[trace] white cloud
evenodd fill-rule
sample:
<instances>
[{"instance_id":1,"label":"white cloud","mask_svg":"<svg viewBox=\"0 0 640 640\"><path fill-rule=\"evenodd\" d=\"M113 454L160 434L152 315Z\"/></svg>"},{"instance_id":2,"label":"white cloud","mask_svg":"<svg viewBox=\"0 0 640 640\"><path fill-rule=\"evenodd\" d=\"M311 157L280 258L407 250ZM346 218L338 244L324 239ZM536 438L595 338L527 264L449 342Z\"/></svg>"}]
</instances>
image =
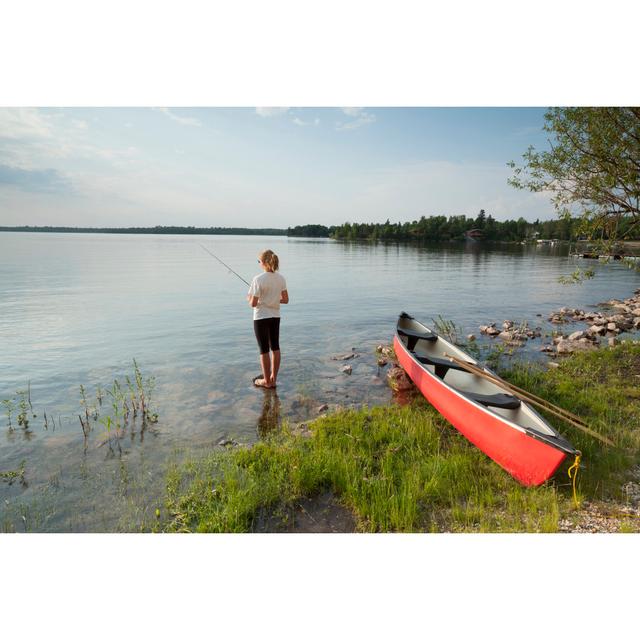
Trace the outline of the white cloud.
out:
<instances>
[{"instance_id":1,"label":"white cloud","mask_svg":"<svg viewBox=\"0 0 640 640\"><path fill-rule=\"evenodd\" d=\"M280 116L284 115L289 111L289 107L256 107L256 114L262 117L269 117Z\"/></svg>"},{"instance_id":2,"label":"white cloud","mask_svg":"<svg viewBox=\"0 0 640 640\"><path fill-rule=\"evenodd\" d=\"M344 122L338 122L336 125L336 130L352 130L372 123L376 121L376 117L374 114L367 112L361 107L346 107L342 109L343 113L354 119Z\"/></svg>"},{"instance_id":3,"label":"white cloud","mask_svg":"<svg viewBox=\"0 0 640 640\"><path fill-rule=\"evenodd\" d=\"M43 138L49 138L52 134L51 126L49 120L44 116L35 108L0 108L0 138L7 138L12 140L26 138L30 139Z\"/></svg>"},{"instance_id":4,"label":"white cloud","mask_svg":"<svg viewBox=\"0 0 640 640\"><path fill-rule=\"evenodd\" d=\"M294 117L292 121L292 122L298 126L317 126L321 123L319 118L315 118L314 120L306 121L302 120L298 117Z\"/></svg>"},{"instance_id":5,"label":"white cloud","mask_svg":"<svg viewBox=\"0 0 640 640\"><path fill-rule=\"evenodd\" d=\"M160 112L166 115L166 116L182 125L187 126L202 126L202 123L198 119L190 117L185 117L179 116L173 113L169 108L165 107L154 107L153 110Z\"/></svg>"}]
</instances>

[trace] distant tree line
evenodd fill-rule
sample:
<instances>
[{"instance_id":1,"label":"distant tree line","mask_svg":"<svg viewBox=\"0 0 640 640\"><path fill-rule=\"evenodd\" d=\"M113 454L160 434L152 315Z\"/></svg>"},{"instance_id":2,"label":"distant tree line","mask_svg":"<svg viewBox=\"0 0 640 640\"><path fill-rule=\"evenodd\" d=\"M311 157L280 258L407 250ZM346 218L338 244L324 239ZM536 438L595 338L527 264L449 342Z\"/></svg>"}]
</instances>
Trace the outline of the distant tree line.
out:
<instances>
[{"instance_id":1,"label":"distant tree line","mask_svg":"<svg viewBox=\"0 0 640 640\"><path fill-rule=\"evenodd\" d=\"M564 216L558 219L530 222L521 217L516 220L498 221L482 209L475 218L463 215L422 217L418 220L392 223L388 220L383 223L347 223L337 226L326 226L318 224L301 225L285 229L265 228L257 229L226 227L189 227L167 226L115 228L94 228L39 226L0 227L0 231L86 233L222 235L258 235L300 237L321 237L342 240L357 240L436 243L463 240L469 235L481 240L501 242L511 242L538 239L572 240L586 239L583 228L583 218ZM629 219L619 220L618 236L630 239L640 239L640 227L633 228L633 221Z\"/></svg>"},{"instance_id":2,"label":"distant tree line","mask_svg":"<svg viewBox=\"0 0 640 640\"><path fill-rule=\"evenodd\" d=\"M257 229L226 227L211 227L205 228L189 226L188 227L178 226L132 227L121 228L71 227L41 226L27 226L14 227L0 226L0 231L37 232L91 233L136 234L177 234L200 235L263 235L282 236L287 234L286 229L264 228Z\"/></svg>"},{"instance_id":3,"label":"distant tree line","mask_svg":"<svg viewBox=\"0 0 640 640\"><path fill-rule=\"evenodd\" d=\"M291 228L290 226L287 230L287 236L294 237L330 237L337 227L333 226L329 227L318 224L314 224L310 225L301 225Z\"/></svg>"},{"instance_id":4,"label":"distant tree line","mask_svg":"<svg viewBox=\"0 0 640 640\"><path fill-rule=\"evenodd\" d=\"M434 242L461 241L469 234L487 241L510 242L537 239L575 240L582 238L581 218L562 217L558 219L530 222L521 217L516 220L497 221L483 210L474 218L463 215L422 217L417 221L392 223L388 220L384 223L347 223L330 229L328 235L336 239L353 240L366 240ZM640 233L636 230L629 238L640 238Z\"/></svg>"}]
</instances>

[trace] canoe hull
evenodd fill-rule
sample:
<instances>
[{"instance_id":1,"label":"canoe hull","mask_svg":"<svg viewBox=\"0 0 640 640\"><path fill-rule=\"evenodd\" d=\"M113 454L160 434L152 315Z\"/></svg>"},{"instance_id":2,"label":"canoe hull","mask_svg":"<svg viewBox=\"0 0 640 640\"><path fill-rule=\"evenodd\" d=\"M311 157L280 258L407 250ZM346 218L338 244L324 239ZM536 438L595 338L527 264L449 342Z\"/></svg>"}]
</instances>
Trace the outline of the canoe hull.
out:
<instances>
[{"instance_id":1,"label":"canoe hull","mask_svg":"<svg viewBox=\"0 0 640 640\"><path fill-rule=\"evenodd\" d=\"M529 435L523 430L516 428L496 414L463 397L422 367L407 351L405 346L396 335L394 339L395 351L400 364L428 401L459 431L470 441L525 486L537 486L548 480L554 473L566 457L566 453Z\"/></svg>"}]
</instances>

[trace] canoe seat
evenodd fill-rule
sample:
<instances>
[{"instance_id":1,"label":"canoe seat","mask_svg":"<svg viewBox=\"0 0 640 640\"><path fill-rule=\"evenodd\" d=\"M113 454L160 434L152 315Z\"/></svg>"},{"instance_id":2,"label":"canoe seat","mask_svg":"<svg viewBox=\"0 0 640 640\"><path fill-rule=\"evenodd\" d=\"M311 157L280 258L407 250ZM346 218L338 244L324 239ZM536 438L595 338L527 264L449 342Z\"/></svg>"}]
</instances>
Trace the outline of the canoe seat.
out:
<instances>
[{"instance_id":1,"label":"canoe seat","mask_svg":"<svg viewBox=\"0 0 640 640\"><path fill-rule=\"evenodd\" d=\"M418 340L435 341L439 338L435 333L429 332L427 333L419 331L415 331L408 329L402 329L398 328L397 330L399 335L407 336L407 347L409 351L413 351L418 341Z\"/></svg>"},{"instance_id":2,"label":"canoe seat","mask_svg":"<svg viewBox=\"0 0 640 640\"><path fill-rule=\"evenodd\" d=\"M506 409L516 409L520 407L521 401L516 397L512 395L504 393L500 393L487 395L471 392L462 392L466 397L485 406Z\"/></svg>"},{"instance_id":3,"label":"canoe seat","mask_svg":"<svg viewBox=\"0 0 640 640\"><path fill-rule=\"evenodd\" d=\"M451 369L463 371L467 371L460 365L447 359L444 359L431 356L421 356L414 354L415 357L420 363L435 366L435 374L443 380L448 370Z\"/></svg>"}]
</instances>

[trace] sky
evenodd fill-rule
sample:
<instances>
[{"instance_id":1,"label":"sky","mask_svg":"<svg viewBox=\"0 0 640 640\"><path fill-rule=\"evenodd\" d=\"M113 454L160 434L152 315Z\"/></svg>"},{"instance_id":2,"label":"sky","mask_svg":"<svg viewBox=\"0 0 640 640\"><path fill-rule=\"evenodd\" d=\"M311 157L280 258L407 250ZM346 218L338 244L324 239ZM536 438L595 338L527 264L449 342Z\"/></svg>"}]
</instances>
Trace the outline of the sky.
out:
<instances>
[{"instance_id":1,"label":"sky","mask_svg":"<svg viewBox=\"0 0 640 640\"><path fill-rule=\"evenodd\" d=\"M519 191L508 185L508 160L519 161L530 144L539 149L548 147L547 133L542 131L544 108L370 108L366 107L272 108L6 108L0 108L0 225L39 225L101 227L176 225L284 228L304 224L341 224L347 222L407 221L430 215L476 215L481 208L497 219L548 219L555 216L547 195Z\"/></svg>"}]
</instances>

